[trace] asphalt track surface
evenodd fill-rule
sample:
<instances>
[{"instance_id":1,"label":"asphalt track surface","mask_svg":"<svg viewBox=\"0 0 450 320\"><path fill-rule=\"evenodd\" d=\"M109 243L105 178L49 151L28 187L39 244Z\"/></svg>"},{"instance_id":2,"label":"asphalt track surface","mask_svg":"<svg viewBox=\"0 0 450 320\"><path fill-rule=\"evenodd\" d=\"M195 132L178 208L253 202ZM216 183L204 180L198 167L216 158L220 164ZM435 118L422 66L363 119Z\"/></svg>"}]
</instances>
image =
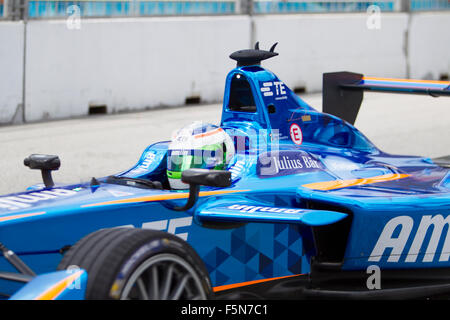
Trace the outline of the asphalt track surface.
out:
<instances>
[{"instance_id":1,"label":"asphalt track surface","mask_svg":"<svg viewBox=\"0 0 450 320\"><path fill-rule=\"evenodd\" d=\"M149 144L159 141L169 140L173 131L196 120L219 124L222 104L206 105L161 109L132 113L94 116L72 119L0 127L0 146L2 153L0 160L0 194L4 194L23 191L27 187L42 181L40 171L31 170L23 165L23 159L33 153L55 154L61 156L61 168L52 174L56 183L76 183L88 181L93 177L100 177L124 171L135 164L143 151ZM446 97L434 98L427 96L375 93L365 93L365 97L355 125L361 131L376 145L383 151L395 154L419 155L433 158L450 155L450 99ZM321 111L321 94L308 94L301 97L317 110Z\"/></svg>"}]
</instances>

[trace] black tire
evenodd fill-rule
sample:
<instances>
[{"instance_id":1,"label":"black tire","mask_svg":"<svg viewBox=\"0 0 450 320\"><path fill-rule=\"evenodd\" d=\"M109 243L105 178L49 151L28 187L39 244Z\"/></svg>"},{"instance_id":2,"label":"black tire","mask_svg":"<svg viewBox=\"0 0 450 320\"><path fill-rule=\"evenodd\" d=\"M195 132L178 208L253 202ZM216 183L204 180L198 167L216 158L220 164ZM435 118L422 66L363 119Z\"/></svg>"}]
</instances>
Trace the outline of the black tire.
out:
<instances>
[{"instance_id":1,"label":"black tire","mask_svg":"<svg viewBox=\"0 0 450 320\"><path fill-rule=\"evenodd\" d=\"M86 291L86 299L171 299L209 299L213 295L208 273L203 262L189 244L174 235L161 231L127 228L100 229L84 237L68 250L58 266L58 270L64 270L74 265L86 270L88 274L88 281ZM164 277L159 277L160 273Z\"/></svg>"}]
</instances>

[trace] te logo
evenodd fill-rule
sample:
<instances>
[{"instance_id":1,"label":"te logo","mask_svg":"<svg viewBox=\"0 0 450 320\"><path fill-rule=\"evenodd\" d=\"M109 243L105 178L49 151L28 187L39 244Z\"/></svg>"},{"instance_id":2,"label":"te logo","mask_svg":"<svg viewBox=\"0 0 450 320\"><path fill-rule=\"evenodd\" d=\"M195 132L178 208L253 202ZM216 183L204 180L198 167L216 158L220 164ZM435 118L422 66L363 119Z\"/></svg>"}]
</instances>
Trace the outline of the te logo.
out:
<instances>
[{"instance_id":1,"label":"te logo","mask_svg":"<svg viewBox=\"0 0 450 320\"><path fill-rule=\"evenodd\" d=\"M290 136L292 141L297 145L301 145L302 143L303 138L301 128L296 124L295 123L290 126Z\"/></svg>"},{"instance_id":2,"label":"te logo","mask_svg":"<svg viewBox=\"0 0 450 320\"><path fill-rule=\"evenodd\" d=\"M148 229L166 231L175 235L181 238L187 242L188 236L188 232L177 233L177 229L183 227L187 227L192 225L192 217L185 217L183 218L178 218L167 220L161 220L143 223L142 226L143 229Z\"/></svg>"},{"instance_id":3,"label":"te logo","mask_svg":"<svg viewBox=\"0 0 450 320\"><path fill-rule=\"evenodd\" d=\"M286 95L286 89L284 83L280 81L276 81L272 82L264 82L263 85L260 89L264 96L274 96L274 92L272 91L272 87L274 87L276 96L282 95Z\"/></svg>"},{"instance_id":4,"label":"te logo","mask_svg":"<svg viewBox=\"0 0 450 320\"><path fill-rule=\"evenodd\" d=\"M276 95L285 95L286 93L284 85L281 81L278 81L273 83L275 87Z\"/></svg>"},{"instance_id":5,"label":"te logo","mask_svg":"<svg viewBox=\"0 0 450 320\"><path fill-rule=\"evenodd\" d=\"M177 218L165 220L159 220L148 222L142 223L141 228L145 229L165 231L175 235L186 241L187 241L188 237L188 232L177 233L177 229L183 227L187 227L192 225L192 217L186 217L182 218ZM126 225L122 225L117 227L124 228L134 228L137 226L130 224Z\"/></svg>"}]
</instances>

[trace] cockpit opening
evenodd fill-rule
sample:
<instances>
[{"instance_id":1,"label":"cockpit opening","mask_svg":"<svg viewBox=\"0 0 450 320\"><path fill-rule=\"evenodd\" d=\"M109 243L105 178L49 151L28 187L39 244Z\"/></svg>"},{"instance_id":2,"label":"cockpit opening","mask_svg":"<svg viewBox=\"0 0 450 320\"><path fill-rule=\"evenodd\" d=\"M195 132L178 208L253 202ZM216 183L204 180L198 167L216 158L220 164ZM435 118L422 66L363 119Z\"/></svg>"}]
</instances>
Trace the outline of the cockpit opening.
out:
<instances>
[{"instance_id":1,"label":"cockpit opening","mask_svg":"<svg viewBox=\"0 0 450 320\"><path fill-rule=\"evenodd\" d=\"M229 102L228 103L228 109L232 111L243 112L255 113L257 109L256 106L250 84L244 76L240 74L236 74L231 81Z\"/></svg>"}]
</instances>

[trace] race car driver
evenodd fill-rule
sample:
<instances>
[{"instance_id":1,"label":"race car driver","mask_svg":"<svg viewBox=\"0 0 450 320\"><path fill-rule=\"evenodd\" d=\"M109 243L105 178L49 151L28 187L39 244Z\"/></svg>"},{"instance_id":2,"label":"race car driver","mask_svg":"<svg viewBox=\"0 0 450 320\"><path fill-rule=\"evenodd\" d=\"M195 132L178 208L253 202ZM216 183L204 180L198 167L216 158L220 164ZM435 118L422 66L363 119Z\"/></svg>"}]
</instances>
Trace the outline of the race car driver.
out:
<instances>
[{"instance_id":1,"label":"race car driver","mask_svg":"<svg viewBox=\"0 0 450 320\"><path fill-rule=\"evenodd\" d=\"M167 167L167 175L171 189L186 189L190 186L181 181L181 175L184 170L192 168L199 168L217 170L225 170L235 154L234 144L230 136L221 128L215 125L210 124L197 121L178 130L173 136L168 148Z\"/></svg>"}]
</instances>

